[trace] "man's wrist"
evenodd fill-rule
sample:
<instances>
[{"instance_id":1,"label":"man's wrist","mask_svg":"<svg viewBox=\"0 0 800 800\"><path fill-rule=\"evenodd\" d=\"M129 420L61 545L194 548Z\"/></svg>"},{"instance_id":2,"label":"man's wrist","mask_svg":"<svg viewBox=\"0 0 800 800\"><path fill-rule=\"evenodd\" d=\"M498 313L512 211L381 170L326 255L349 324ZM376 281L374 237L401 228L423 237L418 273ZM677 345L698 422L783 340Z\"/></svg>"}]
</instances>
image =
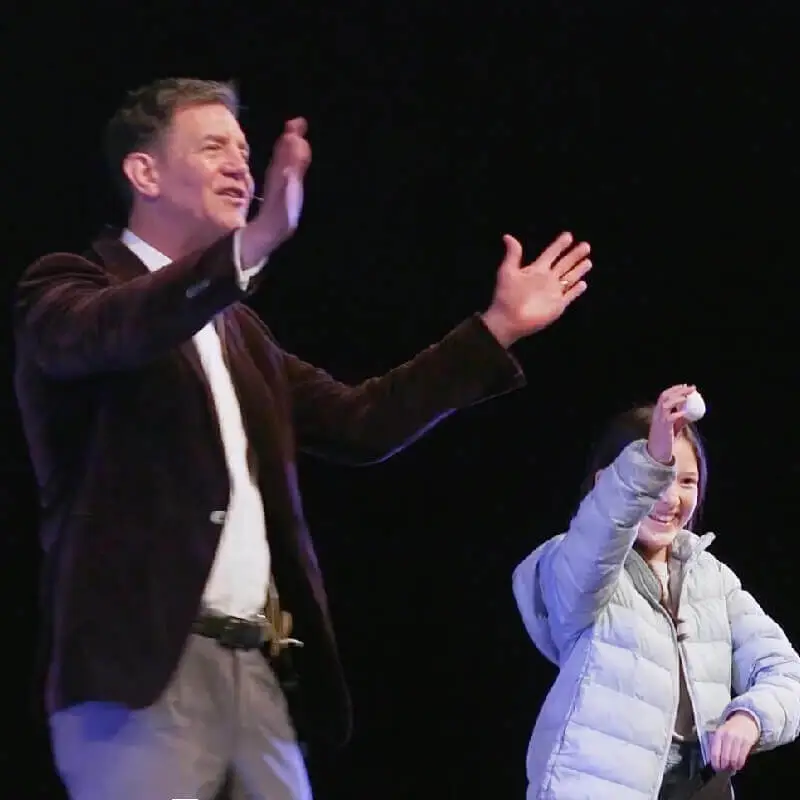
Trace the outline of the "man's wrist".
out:
<instances>
[{"instance_id":1,"label":"man's wrist","mask_svg":"<svg viewBox=\"0 0 800 800\"><path fill-rule=\"evenodd\" d=\"M272 232L259 225L256 221L252 221L240 230L238 241L239 266L244 270L251 269L266 261L279 244L276 240Z\"/></svg>"},{"instance_id":2,"label":"man's wrist","mask_svg":"<svg viewBox=\"0 0 800 800\"><path fill-rule=\"evenodd\" d=\"M520 337L503 313L493 307L491 307L480 315L483 322L486 327L504 348L508 348L516 342Z\"/></svg>"}]
</instances>

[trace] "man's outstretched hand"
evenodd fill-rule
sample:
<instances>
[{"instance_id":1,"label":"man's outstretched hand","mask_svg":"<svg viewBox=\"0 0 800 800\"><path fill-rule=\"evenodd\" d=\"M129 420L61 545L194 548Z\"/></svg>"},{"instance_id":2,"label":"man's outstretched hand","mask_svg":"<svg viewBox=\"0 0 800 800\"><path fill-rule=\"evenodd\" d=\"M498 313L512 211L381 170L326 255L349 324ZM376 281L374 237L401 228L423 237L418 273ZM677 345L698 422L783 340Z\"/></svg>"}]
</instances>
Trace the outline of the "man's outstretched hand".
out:
<instances>
[{"instance_id":1,"label":"man's outstretched hand","mask_svg":"<svg viewBox=\"0 0 800 800\"><path fill-rule=\"evenodd\" d=\"M522 246L514 237L507 235L503 237L506 249L504 260L500 265L492 305L482 316L485 324L503 346L509 346L519 339L543 329L558 319L570 304L586 291L587 285L583 278L593 265L588 258L590 247L585 241L575 245L571 233L562 233L532 263L522 265Z\"/></svg>"},{"instance_id":2,"label":"man's outstretched hand","mask_svg":"<svg viewBox=\"0 0 800 800\"><path fill-rule=\"evenodd\" d=\"M293 234L297 226L303 200L303 180L311 161L311 148L306 138L307 122L303 117L286 121L283 133L274 146L272 158L266 172L264 184L264 195L257 215L243 230L241 242L241 255L243 264L249 266L268 256Z\"/></svg>"}]
</instances>

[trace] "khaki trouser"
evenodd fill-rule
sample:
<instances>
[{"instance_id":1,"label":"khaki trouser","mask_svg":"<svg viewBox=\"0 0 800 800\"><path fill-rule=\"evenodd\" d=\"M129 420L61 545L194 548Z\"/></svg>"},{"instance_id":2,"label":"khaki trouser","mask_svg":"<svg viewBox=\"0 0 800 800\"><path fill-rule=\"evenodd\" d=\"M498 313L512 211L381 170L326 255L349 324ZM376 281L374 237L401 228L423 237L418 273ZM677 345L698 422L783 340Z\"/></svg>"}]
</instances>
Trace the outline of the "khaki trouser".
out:
<instances>
[{"instance_id":1,"label":"khaki trouser","mask_svg":"<svg viewBox=\"0 0 800 800\"><path fill-rule=\"evenodd\" d=\"M139 711L107 703L87 703L57 712L49 718L56 766L72 800L178 800L214 800L228 775L227 787L233 800L311 800L312 794L302 755L283 694L267 661L258 650L227 650L212 639L191 635L171 682L155 705Z\"/></svg>"}]
</instances>

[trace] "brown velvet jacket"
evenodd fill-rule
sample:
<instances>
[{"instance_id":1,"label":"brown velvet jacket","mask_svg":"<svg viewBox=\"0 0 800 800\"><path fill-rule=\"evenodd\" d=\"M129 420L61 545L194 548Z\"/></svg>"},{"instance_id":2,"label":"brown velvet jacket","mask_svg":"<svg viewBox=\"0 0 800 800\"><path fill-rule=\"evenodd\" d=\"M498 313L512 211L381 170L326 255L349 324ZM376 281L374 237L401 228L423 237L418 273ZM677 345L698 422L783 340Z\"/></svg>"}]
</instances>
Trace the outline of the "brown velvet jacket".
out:
<instances>
[{"instance_id":1,"label":"brown velvet jacket","mask_svg":"<svg viewBox=\"0 0 800 800\"><path fill-rule=\"evenodd\" d=\"M263 497L274 574L282 605L294 614L296 635L306 643L299 668L311 738L334 744L347 740L351 724L349 699L337 653L323 582L302 509L295 467L298 449L351 463L377 462L402 448L451 412L523 384L520 368L476 316L465 321L442 340L384 376L350 387L281 349L256 314L241 302L245 296L237 284L231 237L153 273L113 235L105 235L84 256L56 252L29 266L19 283L15 307L16 391L40 494L44 614L42 642L47 661L47 707L51 711L91 699L144 707L155 701L170 679L194 620L217 547L229 493L229 481L214 406L191 337L214 319L242 410L253 468Z\"/></svg>"}]
</instances>

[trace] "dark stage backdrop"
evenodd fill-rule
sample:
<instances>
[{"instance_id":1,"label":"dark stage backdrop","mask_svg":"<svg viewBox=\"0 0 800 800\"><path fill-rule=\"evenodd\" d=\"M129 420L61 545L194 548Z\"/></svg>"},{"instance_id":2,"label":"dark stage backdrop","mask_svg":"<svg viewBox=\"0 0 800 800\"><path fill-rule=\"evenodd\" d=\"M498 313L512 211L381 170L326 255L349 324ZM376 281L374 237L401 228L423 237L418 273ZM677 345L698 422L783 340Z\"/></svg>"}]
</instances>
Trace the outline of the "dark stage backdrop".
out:
<instances>
[{"instance_id":1,"label":"dark stage backdrop","mask_svg":"<svg viewBox=\"0 0 800 800\"><path fill-rule=\"evenodd\" d=\"M324 800L524 797L524 753L537 710L554 674L525 637L510 593L511 569L530 549L568 524L590 443L608 416L676 381L696 382L710 406L703 424L712 462L707 526L720 535L714 547L798 643L800 630L797 596L798 402L796 363L798 137L797 46L800 22L790 3L674 2L327 3L172 2L17 4L4 23L6 67L3 93L4 299L27 262L48 250L81 248L103 224L122 222L100 155L101 128L126 89L168 74L238 79L247 109L243 117L260 174L284 118L307 115L314 155L301 231L272 261L271 277L253 303L287 347L345 380L360 380L404 360L489 302L505 231L519 236L531 256L563 228L592 241L595 264L588 293L554 327L515 348L529 379L528 389L460 414L384 465L358 471L309 461L301 463L306 506L324 569L356 707L355 741L336 761L321 766L317 795ZM37 623L36 590L38 559L35 499L10 385L11 349L4 315L2 402L2 728L0 796L14 799L62 797L50 765L45 732L31 722L29 676ZM742 798L773 796L764 782L794 781L797 749L756 757L738 781Z\"/></svg>"}]
</instances>

